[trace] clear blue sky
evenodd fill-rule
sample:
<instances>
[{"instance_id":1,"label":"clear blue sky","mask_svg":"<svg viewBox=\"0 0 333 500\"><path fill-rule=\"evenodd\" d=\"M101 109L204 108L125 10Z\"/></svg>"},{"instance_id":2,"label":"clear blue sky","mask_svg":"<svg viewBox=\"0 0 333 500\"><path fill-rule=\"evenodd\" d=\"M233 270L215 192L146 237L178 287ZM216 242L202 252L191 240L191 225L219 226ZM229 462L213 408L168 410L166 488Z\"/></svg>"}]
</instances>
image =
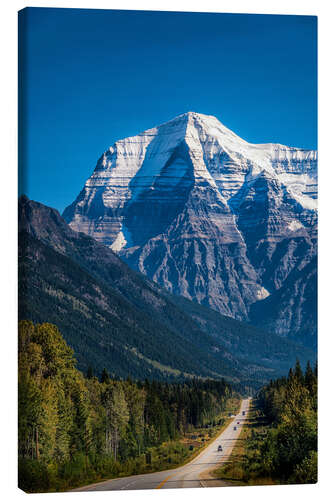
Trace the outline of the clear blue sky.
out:
<instances>
[{"instance_id":1,"label":"clear blue sky","mask_svg":"<svg viewBox=\"0 0 333 500\"><path fill-rule=\"evenodd\" d=\"M21 132L23 138L21 159L24 170L20 190L33 199L62 210L77 196L87 178L91 174L100 155L118 139L136 134L188 111L214 115L225 125L250 142L274 142L308 148L317 148L317 21L315 17L301 16L245 15L66 9L31 8L21 11L19 18L21 34L21 84L23 88Z\"/></svg>"}]
</instances>

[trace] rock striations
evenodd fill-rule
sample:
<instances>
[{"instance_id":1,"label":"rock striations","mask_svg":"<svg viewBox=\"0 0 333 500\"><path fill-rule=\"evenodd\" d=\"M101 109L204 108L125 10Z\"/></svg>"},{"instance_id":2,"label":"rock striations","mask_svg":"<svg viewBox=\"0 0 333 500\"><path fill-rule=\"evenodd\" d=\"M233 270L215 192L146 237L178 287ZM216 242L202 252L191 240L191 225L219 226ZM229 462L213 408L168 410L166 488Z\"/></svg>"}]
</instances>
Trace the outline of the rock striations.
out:
<instances>
[{"instance_id":1,"label":"rock striations","mask_svg":"<svg viewBox=\"0 0 333 500\"><path fill-rule=\"evenodd\" d=\"M113 249L134 269L139 270L171 292L197 301L231 317L262 324L282 335L296 336L301 333L304 342L312 345L315 341L315 327L316 259L317 195L317 152L275 144L251 144L240 138L212 116L189 112L166 123L135 136L118 141L101 156L94 171L77 198L64 212L63 216L74 230L84 232ZM310 289L314 295L311 301L308 296ZM270 310L270 317L265 317L265 310Z\"/></svg>"}]
</instances>

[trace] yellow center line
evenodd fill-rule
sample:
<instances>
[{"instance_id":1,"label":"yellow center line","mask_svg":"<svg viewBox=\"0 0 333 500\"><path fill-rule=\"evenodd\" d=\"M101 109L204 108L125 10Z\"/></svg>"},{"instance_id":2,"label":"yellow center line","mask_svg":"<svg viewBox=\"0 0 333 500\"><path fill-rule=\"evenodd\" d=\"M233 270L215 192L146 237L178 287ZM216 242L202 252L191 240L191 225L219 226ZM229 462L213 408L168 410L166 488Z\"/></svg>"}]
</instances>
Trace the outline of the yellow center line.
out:
<instances>
[{"instance_id":1,"label":"yellow center line","mask_svg":"<svg viewBox=\"0 0 333 500\"><path fill-rule=\"evenodd\" d=\"M190 463L192 463L196 461L201 455L211 447L212 447L215 442L216 439L227 430L228 427L230 427L231 428L234 423L237 419L233 419L235 420L230 422L229 426L220 432L215 438L215 440L200 452L198 456L193 459ZM178 472L177 472L168 476L159 484L154 488L157 489L161 489L167 481L178 474ZM228 457L230 453L225 455L225 457L221 457L223 461L223 458L228 458ZM229 451L228 447L226 451ZM188 465L190 464L186 464L184 465Z\"/></svg>"},{"instance_id":2,"label":"yellow center line","mask_svg":"<svg viewBox=\"0 0 333 500\"><path fill-rule=\"evenodd\" d=\"M162 488L167 481L174 476L178 474L177 473L173 473L175 474L172 474L166 477L155 489L159 489Z\"/></svg>"}]
</instances>

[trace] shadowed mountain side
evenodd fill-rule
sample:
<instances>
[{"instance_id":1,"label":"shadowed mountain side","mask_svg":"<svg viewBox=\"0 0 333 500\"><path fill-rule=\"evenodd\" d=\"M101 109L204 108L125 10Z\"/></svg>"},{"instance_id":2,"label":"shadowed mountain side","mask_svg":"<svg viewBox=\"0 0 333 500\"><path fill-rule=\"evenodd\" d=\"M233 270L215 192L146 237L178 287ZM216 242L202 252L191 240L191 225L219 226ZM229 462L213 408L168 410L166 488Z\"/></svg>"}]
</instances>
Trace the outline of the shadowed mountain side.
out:
<instances>
[{"instance_id":1,"label":"shadowed mountain side","mask_svg":"<svg viewBox=\"0 0 333 500\"><path fill-rule=\"evenodd\" d=\"M271 330L276 326L279 330L280 334L287 335L291 338L302 343L306 346L312 347L317 345L316 325L317 321L317 259L315 256L307 265L300 269L295 269L290 274L282 287L272 295L264 300L253 305L251 309L251 322L258 327ZM293 314L288 306L293 296Z\"/></svg>"},{"instance_id":2,"label":"shadowed mountain side","mask_svg":"<svg viewBox=\"0 0 333 500\"><path fill-rule=\"evenodd\" d=\"M224 316L209 308L204 307L192 301L179 297L169 295L170 300L174 300L197 324L200 328L217 340L226 349L241 362L250 363L255 367L259 358L262 367L276 366L277 370L287 371L291 361L295 356L304 362L307 358L314 361L316 358L314 351L310 348L306 348L297 342L298 339L292 340L278 336L258 327ZM255 378L255 373L253 373L250 378Z\"/></svg>"}]
</instances>

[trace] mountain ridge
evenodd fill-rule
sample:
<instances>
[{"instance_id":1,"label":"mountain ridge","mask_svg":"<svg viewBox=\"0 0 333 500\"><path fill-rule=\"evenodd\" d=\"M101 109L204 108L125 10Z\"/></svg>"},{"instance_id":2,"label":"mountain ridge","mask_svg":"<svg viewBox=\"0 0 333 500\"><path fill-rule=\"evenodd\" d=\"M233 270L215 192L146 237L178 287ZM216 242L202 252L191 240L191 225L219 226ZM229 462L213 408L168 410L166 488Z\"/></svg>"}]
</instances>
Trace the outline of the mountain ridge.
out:
<instances>
[{"instance_id":1,"label":"mountain ridge","mask_svg":"<svg viewBox=\"0 0 333 500\"><path fill-rule=\"evenodd\" d=\"M274 144L250 144L239 137L218 121L215 117L190 112L135 136L118 141L102 155L94 171L75 201L65 209L63 216L73 229L87 233L114 250L132 267L175 294L183 296L213 308L225 315L244 321L257 321L252 313L253 305L278 292L291 272L305 267L316 255L317 198L317 151ZM296 306L289 304L290 313L304 318L307 328L303 335L306 343L315 337L316 323L312 309L305 309L300 299ZM268 328L284 336L293 335L290 322L270 321ZM316 276L311 273L312 289L316 289ZM300 321L296 328L300 330Z\"/></svg>"}]
</instances>

